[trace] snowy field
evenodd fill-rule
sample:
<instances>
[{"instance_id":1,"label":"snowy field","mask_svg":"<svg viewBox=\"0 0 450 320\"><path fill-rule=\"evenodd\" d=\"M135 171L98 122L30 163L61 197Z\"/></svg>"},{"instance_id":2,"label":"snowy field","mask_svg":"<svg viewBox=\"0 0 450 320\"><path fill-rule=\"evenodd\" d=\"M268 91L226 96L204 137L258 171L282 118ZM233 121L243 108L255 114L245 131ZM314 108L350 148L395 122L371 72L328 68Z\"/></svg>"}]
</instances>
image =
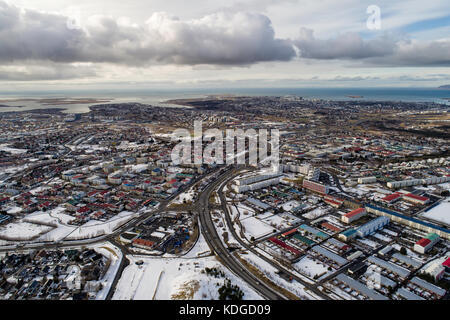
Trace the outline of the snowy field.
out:
<instances>
[{"instance_id":1,"label":"snowy field","mask_svg":"<svg viewBox=\"0 0 450 320\"><path fill-rule=\"evenodd\" d=\"M199 258L197 256L209 251L208 247L203 237L201 235L195 246L185 257L169 258L160 257L156 258L151 258L147 256L127 256L130 260L130 265L125 268L121 278L118 283L115 292L113 296L113 300L172 300L176 299L195 300L205 300L218 299L219 295L218 290L224 282L225 278L216 278L200 272L206 268L217 268L225 273L225 277L230 279L232 283L238 285L244 293L243 299L248 300L261 300L262 298L251 288L244 282L233 274L219 263L214 256ZM140 267L135 263L139 261L144 262Z\"/></svg>"},{"instance_id":2,"label":"snowy field","mask_svg":"<svg viewBox=\"0 0 450 320\"><path fill-rule=\"evenodd\" d=\"M0 229L0 237L4 237L8 239L29 240L53 229L50 227L36 224L22 221L11 223Z\"/></svg>"},{"instance_id":3,"label":"snowy field","mask_svg":"<svg viewBox=\"0 0 450 320\"><path fill-rule=\"evenodd\" d=\"M245 229L245 233L249 239L253 236L253 237L258 238L266 235L272 233L274 228L258 219L254 217L247 217L249 218L242 219L241 222L242 225Z\"/></svg>"},{"instance_id":4,"label":"snowy field","mask_svg":"<svg viewBox=\"0 0 450 320\"><path fill-rule=\"evenodd\" d=\"M450 197L448 197L438 205L427 212L426 212L421 215L426 218L434 220L445 224L450 225Z\"/></svg>"},{"instance_id":5,"label":"snowy field","mask_svg":"<svg viewBox=\"0 0 450 320\"><path fill-rule=\"evenodd\" d=\"M321 261L311 259L309 256L306 256L297 262L293 264L294 268L298 270L300 272L311 278L317 277L318 278L332 271L328 271L328 266L320 262Z\"/></svg>"},{"instance_id":6,"label":"snowy field","mask_svg":"<svg viewBox=\"0 0 450 320\"><path fill-rule=\"evenodd\" d=\"M176 199L172 201L172 204L182 204L186 202L187 203L192 203L195 195L195 193L193 189L192 189L187 192L185 192L179 195Z\"/></svg>"}]
</instances>

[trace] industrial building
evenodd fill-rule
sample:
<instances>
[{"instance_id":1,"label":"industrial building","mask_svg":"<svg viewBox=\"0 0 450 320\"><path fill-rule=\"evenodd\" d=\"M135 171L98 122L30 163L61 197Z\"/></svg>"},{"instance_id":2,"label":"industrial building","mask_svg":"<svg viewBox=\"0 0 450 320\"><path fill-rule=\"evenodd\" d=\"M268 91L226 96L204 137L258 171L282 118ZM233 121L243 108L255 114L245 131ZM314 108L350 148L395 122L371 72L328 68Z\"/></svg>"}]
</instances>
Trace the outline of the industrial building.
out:
<instances>
[{"instance_id":1,"label":"industrial building","mask_svg":"<svg viewBox=\"0 0 450 320\"><path fill-rule=\"evenodd\" d=\"M347 259L344 258L322 247L318 245L318 246L313 247L311 250L324 257L330 260L331 260L339 266L339 267L346 264L348 262Z\"/></svg>"},{"instance_id":2,"label":"industrial building","mask_svg":"<svg viewBox=\"0 0 450 320\"><path fill-rule=\"evenodd\" d=\"M420 196L410 193L403 196L403 199L410 202L423 205L427 204L430 200L428 197Z\"/></svg>"},{"instance_id":3,"label":"industrial building","mask_svg":"<svg viewBox=\"0 0 450 320\"><path fill-rule=\"evenodd\" d=\"M396 293L401 297L407 300L425 300L425 299L403 288L399 288Z\"/></svg>"},{"instance_id":4,"label":"industrial building","mask_svg":"<svg viewBox=\"0 0 450 320\"><path fill-rule=\"evenodd\" d=\"M414 251L418 252L422 254L423 254L429 251L440 239L439 235L435 233L428 233L426 237L421 239L415 243L414 247Z\"/></svg>"},{"instance_id":5,"label":"industrial building","mask_svg":"<svg viewBox=\"0 0 450 320\"><path fill-rule=\"evenodd\" d=\"M373 213L378 215L383 216L389 217L393 221L401 223L417 229L422 230L428 232L433 232L437 234L441 237L446 239L450 239L450 230L415 218L404 215L398 212L381 207L370 204L366 204L365 208L369 213Z\"/></svg>"},{"instance_id":6,"label":"industrial building","mask_svg":"<svg viewBox=\"0 0 450 320\"><path fill-rule=\"evenodd\" d=\"M432 263L432 264L427 267L427 268L423 270L423 272L430 275L437 281L441 280L442 278L445 274L445 268L442 264L438 263Z\"/></svg>"},{"instance_id":7,"label":"industrial building","mask_svg":"<svg viewBox=\"0 0 450 320\"><path fill-rule=\"evenodd\" d=\"M406 269L387 261L385 261L374 256L370 256L368 259L368 263L369 262L376 265L390 273L392 273L398 276L403 279L405 279L409 276L410 272L410 271Z\"/></svg>"},{"instance_id":8,"label":"industrial building","mask_svg":"<svg viewBox=\"0 0 450 320\"><path fill-rule=\"evenodd\" d=\"M357 220L367 214L366 210L363 208L358 208L342 216L341 219L344 223L348 223L347 224Z\"/></svg>"},{"instance_id":9,"label":"industrial building","mask_svg":"<svg viewBox=\"0 0 450 320\"><path fill-rule=\"evenodd\" d=\"M365 224L357 229L357 233L360 237L364 237L368 235L372 234L381 229L388 224L389 224L390 220L388 217L379 217Z\"/></svg>"},{"instance_id":10,"label":"industrial building","mask_svg":"<svg viewBox=\"0 0 450 320\"><path fill-rule=\"evenodd\" d=\"M426 281L418 277L413 277L409 282L427 291L432 294L436 295L437 297L441 297L445 295L446 291L446 290L441 288Z\"/></svg>"},{"instance_id":11,"label":"industrial building","mask_svg":"<svg viewBox=\"0 0 450 320\"><path fill-rule=\"evenodd\" d=\"M377 178L373 176L371 177L364 177L358 178L358 183L360 184L364 184L375 183L377 180Z\"/></svg>"},{"instance_id":12,"label":"industrial building","mask_svg":"<svg viewBox=\"0 0 450 320\"><path fill-rule=\"evenodd\" d=\"M338 237L344 241L347 241L357 236L357 231L354 229L348 229L341 233L340 233Z\"/></svg>"},{"instance_id":13,"label":"industrial building","mask_svg":"<svg viewBox=\"0 0 450 320\"><path fill-rule=\"evenodd\" d=\"M389 300L388 298L378 293L374 290L369 288L363 284L351 278L346 275L341 273L335 278L339 281L343 283L352 289L359 292L359 293L368 298L372 300Z\"/></svg>"}]
</instances>

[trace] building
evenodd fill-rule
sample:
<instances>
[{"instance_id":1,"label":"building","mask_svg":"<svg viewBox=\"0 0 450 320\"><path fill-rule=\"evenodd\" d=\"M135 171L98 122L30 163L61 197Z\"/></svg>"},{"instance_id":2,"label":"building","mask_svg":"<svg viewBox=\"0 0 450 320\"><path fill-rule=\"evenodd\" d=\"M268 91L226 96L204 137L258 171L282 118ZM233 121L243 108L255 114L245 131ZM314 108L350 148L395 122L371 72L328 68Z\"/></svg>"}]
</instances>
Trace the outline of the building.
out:
<instances>
[{"instance_id":1,"label":"building","mask_svg":"<svg viewBox=\"0 0 450 320\"><path fill-rule=\"evenodd\" d=\"M448 176L444 176L446 177L435 177L424 179L412 179L400 181L395 181L389 182L387 183L387 187L393 189L401 187L405 187L419 185L423 185L427 184L428 185L444 183L450 181L450 177Z\"/></svg>"},{"instance_id":2,"label":"building","mask_svg":"<svg viewBox=\"0 0 450 320\"><path fill-rule=\"evenodd\" d=\"M410 274L410 271L404 268L390 262L380 259L379 258L374 256L370 256L367 261L372 264L376 265L385 270L398 276L402 279L406 279Z\"/></svg>"},{"instance_id":3,"label":"building","mask_svg":"<svg viewBox=\"0 0 450 320\"><path fill-rule=\"evenodd\" d=\"M388 298L380 294L374 290L369 288L365 285L351 278L346 275L341 273L337 276L336 277L336 281L337 280L366 297L372 300L389 300Z\"/></svg>"},{"instance_id":4,"label":"building","mask_svg":"<svg viewBox=\"0 0 450 320\"><path fill-rule=\"evenodd\" d=\"M364 237L368 235L372 234L381 229L388 224L389 224L390 220L388 217L379 217L365 224L357 229L357 235L361 237Z\"/></svg>"},{"instance_id":5,"label":"building","mask_svg":"<svg viewBox=\"0 0 450 320\"><path fill-rule=\"evenodd\" d=\"M396 293L398 295L404 299L407 300L425 300L425 299L415 294L410 291L403 288L399 288Z\"/></svg>"},{"instance_id":6,"label":"building","mask_svg":"<svg viewBox=\"0 0 450 320\"><path fill-rule=\"evenodd\" d=\"M340 233L338 237L344 241L347 241L357 236L357 233L355 229L348 229L341 233Z\"/></svg>"},{"instance_id":7,"label":"building","mask_svg":"<svg viewBox=\"0 0 450 320\"><path fill-rule=\"evenodd\" d=\"M273 185L279 184L283 175L277 174L275 175L266 175L258 176L246 179L237 180L235 185L232 186L232 188L236 193L240 193L248 191L252 191L267 187Z\"/></svg>"},{"instance_id":8,"label":"building","mask_svg":"<svg viewBox=\"0 0 450 320\"><path fill-rule=\"evenodd\" d=\"M420 196L410 193L403 196L403 199L409 202L413 202L412 203L424 205L428 203L430 200L428 197Z\"/></svg>"},{"instance_id":9,"label":"building","mask_svg":"<svg viewBox=\"0 0 450 320\"><path fill-rule=\"evenodd\" d=\"M316 192L322 194L328 194L329 190L328 186L325 185L321 183L305 179L304 181L303 179L303 188L305 188L311 191Z\"/></svg>"},{"instance_id":10,"label":"building","mask_svg":"<svg viewBox=\"0 0 450 320\"><path fill-rule=\"evenodd\" d=\"M373 176L371 177L364 177L358 178L358 183L360 184L364 184L375 183L377 180L377 178Z\"/></svg>"},{"instance_id":11,"label":"building","mask_svg":"<svg viewBox=\"0 0 450 320\"><path fill-rule=\"evenodd\" d=\"M444 266L445 270L446 273L450 273L450 256L447 260L442 263L442 266Z\"/></svg>"},{"instance_id":12,"label":"building","mask_svg":"<svg viewBox=\"0 0 450 320\"><path fill-rule=\"evenodd\" d=\"M155 244L153 241L146 240L146 239L137 238L133 240L132 241L133 246L144 249L152 249Z\"/></svg>"},{"instance_id":13,"label":"building","mask_svg":"<svg viewBox=\"0 0 450 320\"><path fill-rule=\"evenodd\" d=\"M441 288L426 281L416 276L411 279L410 282L412 284L419 287L440 298L444 296L446 292L446 290Z\"/></svg>"},{"instance_id":14,"label":"building","mask_svg":"<svg viewBox=\"0 0 450 320\"><path fill-rule=\"evenodd\" d=\"M437 263L433 263L425 269L424 268L423 272L430 275L437 281L441 280L442 278L445 274L445 266L444 268L443 264Z\"/></svg>"},{"instance_id":15,"label":"building","mask_svg":"<svg viewBox=\"0 0 450 320\"><path fill-rule=\"evenodd\" d=\"M414 251L418 252L423 254L430 250L440 239L439 235L435 233L428 233L426 237L421 239L415 243L414 247Z\"/></svg>"},{"instance_id":16,"label":"building","mask_svg":"<svg viewBox=\"0 0 450 320\"><path fill-rule=\"evenodd\" d=\"M401 199L402 195L401 193L397 192L394 193L389 195L388 195L381 199L380 201L386 204L391 204L395 202L400 199Z\"/></svg>"},{"instance_id":17,"label":"building","mask_svg":"<svg viewBox=\"0 0 450 320\"><path fill-rule=\"evenodd\" d=\"M344 223L348 223L347 224L357 220L362 217L368 214L364 208L358 208L342 216L341 219Z\"/></svg>"},{"instance_id":18,"label":"building","mask_svg":"<svg viewBox=\"0 0 450 320\"><path fill-rule=\"evenodd\" d=\"M412 217L407 216L395 211L385 208L377 206L370 204L366 204L365 208L369 213L373 213L377 215L383 216L390 217L393 221L401 223L414 228L428 232L433 232L446 239L450 239L450 230Z\"/></svg>"},{"instance_id":19,"label":"building","mask_svg":"<svg viewBox=\"0 0 450 320\"><path fill-rule=\"evenodd\" d=\"M344 200L328 195L327 194L324 198L324 202L325 202L334 207L337 208L341 207L344 201Z\"/></svg>"}]
</instances>

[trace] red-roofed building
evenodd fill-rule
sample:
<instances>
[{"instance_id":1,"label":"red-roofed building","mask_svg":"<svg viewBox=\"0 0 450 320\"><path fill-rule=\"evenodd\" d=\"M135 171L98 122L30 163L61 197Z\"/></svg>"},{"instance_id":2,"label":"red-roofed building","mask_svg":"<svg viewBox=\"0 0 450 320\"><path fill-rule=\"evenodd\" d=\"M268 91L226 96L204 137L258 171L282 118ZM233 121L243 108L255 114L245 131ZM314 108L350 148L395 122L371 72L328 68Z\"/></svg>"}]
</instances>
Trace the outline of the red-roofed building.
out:
<instances>
[{"instance_id":1,"label":"red-roofed building","mask_svg":"<svg viewBox=\"0 0 450 320\"><path fill-rule=\"evenodd\" d=\"M321 224L322 227L332 231L339 232L341 231L341 229L327 222L325 222Z\"/></svg>"},{"instance_id":2,"label":"red-roofed building","mask_svg":"<svg viewBox=\"0 0 450 320\"><path fill-rule=\"evenodd\" d=\"M350 223L366 215L367 213L365 209L363 208L358 208L342 216L341 219L344 223Z\"/></svg>"},{"instance_id":3,"label":"red-roofed building","mask_svg":"<svg viewBox=\"0 0 450 320\"><path fill-rule=\"evenodd\" d=\"M388 203L386 204L391 204L396 201L400 199L402 196L402 194L397 192L394 193L389 195L381 199L381 202Z\"/></svg>"},{"instance_id":4,"label":"red-roofed building","mask_svg":"<svg viewBox=\"0 0 450 320\"><path fill-rule=\"evenodd\" d=\"M420 196L410 193L403 196L403 198L407 201L414 203L418 203L423 205L427 204L430 200L428 197Z\"/></svg>"},{"instance_id":5,"label":"red-roofed building","mask_svg":"<svg viewBox=\"0 0 450 320\"><path fill-rule=\"evenodd\" d=\"M282 235L285 237L298 231L297 230L296 228L292 229L291 230L284 233Z\"/></svg>"},{"instance_id":6,"label":"red-roofed building","mask_svg":"<svg viewBox=\"0 0 450 320\"><path fill-rule=\"evenodd\" d=\"M450 256L447 260L442 263L442 266L445 267L445 271L448 273L450 273Z\"/></svg>"},{"instance_id":7,"label":"red-roofed building","mask_svg":"<svg viewBox=\"0 0 450 320\"><path fill-rule=\"evenodd\" d=\"M139 238L132 240L132 244L137 247L147 249L151 249L155 244L154 242L149 240Z\"/></svg>"}]
</instances>

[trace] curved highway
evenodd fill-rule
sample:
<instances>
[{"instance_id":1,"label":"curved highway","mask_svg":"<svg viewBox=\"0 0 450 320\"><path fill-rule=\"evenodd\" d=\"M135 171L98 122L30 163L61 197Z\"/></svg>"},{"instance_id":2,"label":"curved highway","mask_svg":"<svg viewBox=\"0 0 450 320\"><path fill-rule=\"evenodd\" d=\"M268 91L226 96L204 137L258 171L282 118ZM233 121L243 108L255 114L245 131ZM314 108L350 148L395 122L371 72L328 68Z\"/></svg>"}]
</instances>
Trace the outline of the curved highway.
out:
<instances>
[{"instance_id":1,"label":"curved highway","mask_svg":"<svg viewBox=\"0 0 450 320\"><path fill-rule=\"evenodd\" d=\"M233 170L229 169L220 176L202 192L196 204L200 220L201 230L209 246L217 255L222 263L235 274L245 281L264 297L270 300L286 300L286 298L264 284L254 275L241 265L223 244L217 233L216 229L211 217L209 210L209 199L213 191L225 180L233 173Z\"/></svg>"}]
</instances>

